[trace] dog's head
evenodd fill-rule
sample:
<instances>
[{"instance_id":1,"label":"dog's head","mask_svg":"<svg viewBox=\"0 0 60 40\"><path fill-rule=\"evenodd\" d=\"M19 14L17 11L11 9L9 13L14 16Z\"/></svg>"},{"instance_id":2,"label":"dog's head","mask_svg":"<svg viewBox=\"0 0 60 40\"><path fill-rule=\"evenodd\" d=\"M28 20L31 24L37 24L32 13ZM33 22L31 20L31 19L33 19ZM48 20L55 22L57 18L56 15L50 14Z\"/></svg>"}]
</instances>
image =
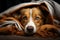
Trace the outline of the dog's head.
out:
<instances>
[{"instance_id":1,"label":"dog's head","mask_svg":"<svg viewBox=\"0 0 60 40\"><path fill-rule=\"evenodd\" d=\"M21 16L20 20L22 25L24 26L25 30L25 32L30 34L31 33L35 33L37 28L43 24L43 18L42 20L41 10L40 12L39 8L35 7L31 8L22 9L21 12L22 13Z\"/></svg>"},{"instance_id":2,"label":"dog's head","mask_svg":"<svg viewBox=\"0 0 60 40\"><path fill-rule=\"evenodd\" d=\"M53 20L51 15L50 14L49 10L45 3L43 3L39 5L34 5L28 6L21 8L19 12L21 13L21 18L20 16L19 20L23 26L25 31L25 33L32 34L36 32L41 25L48 24L53 24Z\"/></svg>"}]
</instances>

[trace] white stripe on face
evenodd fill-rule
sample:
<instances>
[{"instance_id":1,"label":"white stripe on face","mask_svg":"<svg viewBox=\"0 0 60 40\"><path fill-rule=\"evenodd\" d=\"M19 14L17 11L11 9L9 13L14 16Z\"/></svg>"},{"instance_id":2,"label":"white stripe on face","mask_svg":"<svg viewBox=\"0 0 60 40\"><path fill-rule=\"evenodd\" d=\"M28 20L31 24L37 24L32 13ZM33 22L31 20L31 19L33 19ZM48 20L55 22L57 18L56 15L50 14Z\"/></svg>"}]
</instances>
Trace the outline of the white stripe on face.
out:
<instances>
[{"instance_id":1,"label":"white stripe on face","mask_svg":"<svg viewBox=\"0 0 60 40\"><path fill-rule=\"evenodd\" d=\"M30 12L30 17L29 21L25 27L25 32L28 33L27 31L27 27L30 26L34 27L33 28L33 33L37 32L36 31L36 27L33 21L32 16L32 9L31 8L29 14Z\"/></svg>"}]
</instances>

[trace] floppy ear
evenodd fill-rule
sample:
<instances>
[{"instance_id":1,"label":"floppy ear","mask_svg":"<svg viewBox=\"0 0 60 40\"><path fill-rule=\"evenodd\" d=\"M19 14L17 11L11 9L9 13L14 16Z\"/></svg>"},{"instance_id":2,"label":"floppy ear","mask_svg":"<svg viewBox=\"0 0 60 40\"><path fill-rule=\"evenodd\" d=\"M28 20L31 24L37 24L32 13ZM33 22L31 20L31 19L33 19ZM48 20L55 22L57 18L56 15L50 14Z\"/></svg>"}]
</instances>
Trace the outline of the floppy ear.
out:
<instances>
[{"instance_id":1,"label":"floppy ear","mask_svg":"<svg viewBox=\"0 0 60 40\"><path fill-rule=\"evenodd\" d=\"M44 21L44 24L53 24L53 18L52 13L53 13L49 4L44 2L40 4L40 9L42 12L43 17ZM49 9L49 7L50 7L50 8Z\"/></svg>"}]
</instances>

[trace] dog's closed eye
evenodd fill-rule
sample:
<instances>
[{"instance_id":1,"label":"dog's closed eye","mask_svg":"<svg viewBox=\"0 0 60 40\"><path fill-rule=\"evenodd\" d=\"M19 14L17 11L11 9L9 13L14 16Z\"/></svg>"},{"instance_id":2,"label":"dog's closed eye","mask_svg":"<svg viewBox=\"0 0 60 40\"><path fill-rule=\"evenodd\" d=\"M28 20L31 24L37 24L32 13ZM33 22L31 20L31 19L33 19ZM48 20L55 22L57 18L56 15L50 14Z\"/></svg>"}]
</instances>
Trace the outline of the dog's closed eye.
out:
<instances>
[{"instance_id":1,"label":"dog's closed eye","mask_svg":"<svg viewBox=\"0 0 60 40\"><path fill-rule=\"evenodd\" d=\"M27 20L27 16L23 16L23 19L26 20Z\"/></svg>"}]
</instances>

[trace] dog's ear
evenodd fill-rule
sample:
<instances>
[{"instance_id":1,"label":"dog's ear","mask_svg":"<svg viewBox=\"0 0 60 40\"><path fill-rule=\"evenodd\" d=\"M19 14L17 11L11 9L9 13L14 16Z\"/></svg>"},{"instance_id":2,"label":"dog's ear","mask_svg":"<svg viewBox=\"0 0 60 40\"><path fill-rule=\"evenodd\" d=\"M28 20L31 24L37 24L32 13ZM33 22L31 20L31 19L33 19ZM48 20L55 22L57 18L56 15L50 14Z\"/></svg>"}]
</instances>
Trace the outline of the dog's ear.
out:
<instances>
[{"instance_id":1,"label":"dog's ear","mask_svg":"<svg viewBox=\"0 0 60 40\"><path fill-rule=\"evenodd\" d=\"M49 7L47 6L50 6L45 3L41 3L40 5L40 9L42 12L43 17L44 21L44 24L53 24L53 16L50 14L52 13Z\"/></svg>"}]
</instances>

